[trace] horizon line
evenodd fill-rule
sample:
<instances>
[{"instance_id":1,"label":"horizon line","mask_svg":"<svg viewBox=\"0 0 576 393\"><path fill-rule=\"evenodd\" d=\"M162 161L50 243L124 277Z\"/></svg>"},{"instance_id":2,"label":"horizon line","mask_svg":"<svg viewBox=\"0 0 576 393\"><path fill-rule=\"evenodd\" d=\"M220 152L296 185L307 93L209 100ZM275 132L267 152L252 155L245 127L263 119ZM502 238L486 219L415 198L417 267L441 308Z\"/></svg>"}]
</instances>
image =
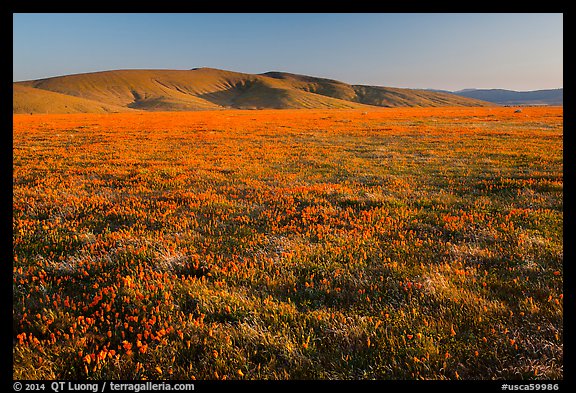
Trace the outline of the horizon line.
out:
<instances>
[{"instance_id":1,"label":"horizon line","mask_svg":"<svg viewBox=\"0 0 576 393\"><path fill-rule=\"evenodd\" d=\"M431 90L442 91L452 93L460 92L468 90L506 90L516 92L531 92L547 90L562 90L563 86L559 87L541 88L526 90L518 90L509 88L497 87L469 87L452 90L443 88L427 87L410 87L386 85L381 85L362 83L354 83L341 81L330 77L294 73L289 71L284 71L272 70L259 73L253 73L238 71L206 66L199 66L186 69L166 68L122 68L93 71L79 72L68 74L62 74L32 79L13 80L13 83L29 82L62 77L109 72L122 71L193 71L203 69L210 69L219 71L232 72L241 74L267 76L263 74L274 72L311 77L315 78L332 80L350 85L384 87L417 90Z\"/></svg>"}]
</instances>

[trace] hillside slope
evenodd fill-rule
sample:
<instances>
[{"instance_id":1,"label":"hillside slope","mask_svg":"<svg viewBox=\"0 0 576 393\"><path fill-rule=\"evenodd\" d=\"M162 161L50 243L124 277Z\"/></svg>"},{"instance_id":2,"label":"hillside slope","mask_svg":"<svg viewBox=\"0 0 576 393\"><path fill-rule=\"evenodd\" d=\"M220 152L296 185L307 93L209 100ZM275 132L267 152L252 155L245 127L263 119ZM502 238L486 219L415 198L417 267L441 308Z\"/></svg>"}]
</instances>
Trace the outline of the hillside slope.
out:
<instances>
[{"instance_id":1,"label":"hillside slope","mask_svg":"<svg viewBox=\"0 0 576 393\"><path fill-rule=\"evenodd\" d=\"M316 108L320 109L339 108L343 109L368 108L375 106L487 106L486 102L450 94L418 90L352 85L334 80L277 72L256 75L208 68L200 68L189 70L120 70L71 75L14 83L14 113L60 113L106 111L122 111L134 109L149 111L177 111L231 109L281 109ZM47 92L60 94L53 100L48 98Z\"/></svg>"},{"instance_id":2,"label":"hillside slope","mask_svg":"<svg viewBox=\"0 0 576 393\"><path fill-rule=\"evenodd\" d=\"M488 106L487 102L472 98L468 100L464 100L456 95L445 92L437 92L425 90L361 85L351 85L334 80L280 72L268 72L263 75L289 82L294 88L327 96L373 106L393 107L418 106L425 107L448 106Z\"/></svg>"},{"instance_id":3,"label":"hillside slope","mask_svg":"<svg viewBox=\"0 0 576 393\"><path fill-rule=\"evenodd\" d=\"M91 100L72 96L55 92L27 87L23 85L14 84L13 89L13 113L61 113L65 114L70 113L101 113L124 112L131 111L131 109L124 107Z\"/></svg>"}]
</instances>

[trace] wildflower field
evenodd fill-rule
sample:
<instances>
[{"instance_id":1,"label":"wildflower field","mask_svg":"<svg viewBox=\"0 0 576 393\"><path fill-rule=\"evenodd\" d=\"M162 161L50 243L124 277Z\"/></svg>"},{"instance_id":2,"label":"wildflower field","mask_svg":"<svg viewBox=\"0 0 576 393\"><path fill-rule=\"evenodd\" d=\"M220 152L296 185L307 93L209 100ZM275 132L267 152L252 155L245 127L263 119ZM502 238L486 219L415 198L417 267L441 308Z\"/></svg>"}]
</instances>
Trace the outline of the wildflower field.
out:
<instances>
[{"instance_id":1,"label":"wildflower field","mask_svg":"<svg viewBox=\"0 0 576 393\"><path fill-rule=\"evenodd\" d=\"M563 228L563 109L558 107L493 108L406 108L362 110L286 110L54 115L14 115L13 137L13 379L559 379L563 377Z\"/></svg>"}]
</instances>

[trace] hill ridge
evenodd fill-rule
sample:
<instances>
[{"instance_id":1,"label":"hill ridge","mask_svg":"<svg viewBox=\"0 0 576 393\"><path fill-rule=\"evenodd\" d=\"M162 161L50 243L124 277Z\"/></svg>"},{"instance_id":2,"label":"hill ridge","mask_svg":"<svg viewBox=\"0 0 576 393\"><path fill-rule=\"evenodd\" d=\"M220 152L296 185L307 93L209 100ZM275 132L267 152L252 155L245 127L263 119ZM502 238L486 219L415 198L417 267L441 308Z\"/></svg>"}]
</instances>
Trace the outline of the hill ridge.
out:
<instances>
[{"instance_id":1,"label":"hill ridge","mask_svg":"<svg viewBox=\"0 0 576 393\"><path fill-rule=\"evenodd\" d=\"M14 82L13 113L59 113L63 110L83 112L100 111L129 111L133 110L156 111L183 111L237 109L297 109L301 108L320 109L367 109L375 107L416 106L487 106L492 104L483 101L442 92L363 85L352 85L331 79L274 71L261 74L252 74L204 67L187 70L148 69L131 69L111 70L59 76L27 81ZM54 97L55 101L47 99L47 95ZM43 106L43 97L48 100ZM46 92L58 94L53 96Z\"/></svg>"}]
</instances>

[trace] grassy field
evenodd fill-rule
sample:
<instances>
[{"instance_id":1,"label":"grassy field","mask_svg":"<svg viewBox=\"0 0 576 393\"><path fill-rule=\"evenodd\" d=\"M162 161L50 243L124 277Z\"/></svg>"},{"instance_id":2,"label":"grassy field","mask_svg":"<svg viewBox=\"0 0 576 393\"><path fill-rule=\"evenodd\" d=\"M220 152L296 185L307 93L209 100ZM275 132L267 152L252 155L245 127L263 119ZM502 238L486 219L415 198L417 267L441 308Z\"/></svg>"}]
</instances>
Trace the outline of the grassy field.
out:
<instances>
[{"instance_id":1,"label":"grassy field","mask_svg":"<svg viewBox=\"0 0 576 393\"><path fill-rule=\"evenodd\" d=\"M563 228L563 108L493 108L434 108L424 109L235 111L90 115L14 115L13 219L14 379L559 379L563 377Z\"/></svg>"}]
</instances>

